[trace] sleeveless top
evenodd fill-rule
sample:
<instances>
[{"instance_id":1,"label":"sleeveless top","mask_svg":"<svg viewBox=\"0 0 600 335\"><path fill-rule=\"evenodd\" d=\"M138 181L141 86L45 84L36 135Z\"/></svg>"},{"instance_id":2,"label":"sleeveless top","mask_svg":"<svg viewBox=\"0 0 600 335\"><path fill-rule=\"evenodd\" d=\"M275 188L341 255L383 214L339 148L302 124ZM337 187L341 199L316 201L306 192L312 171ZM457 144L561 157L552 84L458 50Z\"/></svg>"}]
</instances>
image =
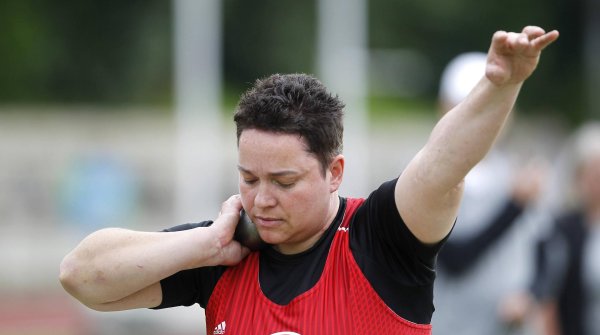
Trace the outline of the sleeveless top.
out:
<instances>
[{"instance_id":1,"label":"sleeveless top","mask_svg":"<svg viewBox=\"0 0 600 335\"><path fill-rule=\"evenodd\" d=\"M351 220L357 209L365 200L349 198L342 222L334 236L321 277L313 287L295 298L286 305L278 305L267 298L261 290L259 280L259 252L253 252L237 265L227 270L219 280L208 302L206 310L206 333L227 335L240 334L282 335L339 334L370 334L374 333L416 335L431 335L431 325L417 324L401 318L389 308L377 294L358 266L350 249L348 232Z\"/></svg>"}]
</instances>

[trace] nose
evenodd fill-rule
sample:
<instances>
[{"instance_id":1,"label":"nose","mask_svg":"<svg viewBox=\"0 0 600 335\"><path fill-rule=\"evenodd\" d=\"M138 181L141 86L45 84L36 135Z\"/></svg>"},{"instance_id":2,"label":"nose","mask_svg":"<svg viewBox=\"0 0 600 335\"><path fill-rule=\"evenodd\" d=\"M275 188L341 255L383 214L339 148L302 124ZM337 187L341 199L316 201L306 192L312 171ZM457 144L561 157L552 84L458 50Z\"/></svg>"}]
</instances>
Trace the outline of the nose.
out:
<instances>
[{"instance_id":1,"label":"nose","mask_svg":"<svg viewBox=\"0 0 600 335\"><path fill-rule=\"evenodd\" d=\"M254 201L254 205L259 208L263 208L274 207L277 202L275 197L268 183L262 183L258 187L255 197Z\"/></svg>"}]
</instances>

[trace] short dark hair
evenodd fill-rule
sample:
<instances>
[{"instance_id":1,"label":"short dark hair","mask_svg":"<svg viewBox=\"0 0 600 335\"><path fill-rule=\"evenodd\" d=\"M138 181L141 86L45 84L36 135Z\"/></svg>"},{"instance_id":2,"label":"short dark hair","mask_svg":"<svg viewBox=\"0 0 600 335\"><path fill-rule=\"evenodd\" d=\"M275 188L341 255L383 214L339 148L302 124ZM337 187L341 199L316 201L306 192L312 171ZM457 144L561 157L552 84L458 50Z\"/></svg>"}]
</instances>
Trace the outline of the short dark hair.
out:
<instances>
[{"instance_id":1,"label":"short dark hair","mask_svg":"<svg viewBox=\"0 0 600 335\"><path fill-rule=\"evenodd\" d=\"M303 74L275 74L265 78L257 80L254 86L242 95L233 118L236 124L238 145L243 130L254 129L271 132L289 134L296 134L305 140L308 147L307 151L315 155L321 164L324 172L333 158L342 152L343 140L343 109L345 105L337 96L332 95L320 81L311 75Z\"/></svg>"}]
</instances>

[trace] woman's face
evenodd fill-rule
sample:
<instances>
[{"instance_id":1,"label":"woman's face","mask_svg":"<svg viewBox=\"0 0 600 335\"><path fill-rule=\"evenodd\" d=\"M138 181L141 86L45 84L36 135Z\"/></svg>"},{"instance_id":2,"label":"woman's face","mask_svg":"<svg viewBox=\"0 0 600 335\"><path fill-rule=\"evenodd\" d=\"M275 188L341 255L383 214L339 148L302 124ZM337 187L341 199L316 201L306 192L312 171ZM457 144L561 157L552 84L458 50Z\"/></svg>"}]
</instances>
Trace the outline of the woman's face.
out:
<instances>
[{"instance_id":1,"label":"woman's face","mask_svg":"<svg viewBox=\"0 0 600 335\"><path fill-rule=\"evenodd\" d=\"M323 174L323 170L316 156L308 152L305 141L297 135L267 132L248 128L241 135L239 141L238 163L239 175L239 185L243 206L256 226L262 239L268 243L273 244L283 253L296 253L306 250L316 242L332 221L337 213L338 199L337 193L343 172L343 156L336 157Z\"/></svg>"}]
</instances>

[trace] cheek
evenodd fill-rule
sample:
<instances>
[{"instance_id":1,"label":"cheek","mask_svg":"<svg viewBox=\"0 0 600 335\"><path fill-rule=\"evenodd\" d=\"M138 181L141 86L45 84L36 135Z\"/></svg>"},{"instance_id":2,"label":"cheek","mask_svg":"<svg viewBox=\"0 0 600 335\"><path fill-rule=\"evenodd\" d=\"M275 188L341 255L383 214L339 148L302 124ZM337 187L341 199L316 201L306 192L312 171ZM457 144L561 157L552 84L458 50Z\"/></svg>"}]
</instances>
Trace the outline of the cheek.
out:
<instances>
[{"instance_id":1,"label":"cheek","mask_svg":"<svg viewBox=\"0 0 600 335\"><path fill-rule=\"evenodd\" d=\"M318 215L322 215L322 207L326 206L329 202L329 193L326 187L322 185L311 185L311 186L304 188L287 199L287 203L294 208L295 212L299 213L300 216L307 217L313 214Z\"/></svg>"},{"instance_id":2,"label":"cheek","mask_svg":"<svg viewBox=\"0 0 600 335\"><path fill-rule=\"evenodd\" d=\"M239 190L242 201L242 204L244 208L251 208L253 205L254 196L252 193L252 188L251 188L246 185L240 180L239 186Z\"/></svg>"}]
</instances>

